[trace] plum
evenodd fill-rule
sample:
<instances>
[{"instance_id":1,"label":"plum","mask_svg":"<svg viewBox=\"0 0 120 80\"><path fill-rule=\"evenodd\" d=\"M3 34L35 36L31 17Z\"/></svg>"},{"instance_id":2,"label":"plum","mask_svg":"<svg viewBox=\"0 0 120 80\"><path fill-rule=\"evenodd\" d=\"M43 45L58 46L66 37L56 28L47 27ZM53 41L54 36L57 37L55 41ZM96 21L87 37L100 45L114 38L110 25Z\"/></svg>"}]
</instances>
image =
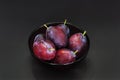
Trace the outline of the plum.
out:
<instances>
[{"instance_id":1,"label":"plum","mask_svg":"<svg viewBox=\"0 0 120 80\"><path fill-rule=\"evenodd\" d=\"M54 59L56 52L54 44L49 40L45 40L43 36L44 35L39 34L35 37L33 45L33 50L34 54L38 59L45 60L50 60Z\"/></svg>"},{"instance_id":2,"label":"plum","mask_svg":"<svg viewBox=\"0 0 120 80\"><path fill-rule=\"evenodd\" d=\"M46 37L52 41L53 41L56 46L56 47L60 48L65 47L67 46L67 42L69 33L69 28L65 26L67 25L62 24L54 26L49 26L46 31Z\"/></svg>"},{"instance_id":3,"label":"plum","mask_svg":"<svg viewBox=\"0 0 120 80\"><path fill-rule=\"evenodd\" d=\"M60 64L64 64L62 65L67 64L69 64L75 61L75 59L76 55L74 55L78 52L74 52L69 49L62 48L64 49L60 49L56 52L55 63Z\"/></svg>"},{"instance_id":4,"label":"plum","mask_svg":"<svg viewBox=\"0 0 120 80\"><path fill-rule=\"evenodd\" d=\"M87 44L87 39L85 35L86 32L82 33L84 34L80 33L76 33L72 35L69 39L69 48L74 51L77 50L78 50L79 54L80 53L84 50L82 49L86 49L84 48Z\"/></svg>"}]
</instances>

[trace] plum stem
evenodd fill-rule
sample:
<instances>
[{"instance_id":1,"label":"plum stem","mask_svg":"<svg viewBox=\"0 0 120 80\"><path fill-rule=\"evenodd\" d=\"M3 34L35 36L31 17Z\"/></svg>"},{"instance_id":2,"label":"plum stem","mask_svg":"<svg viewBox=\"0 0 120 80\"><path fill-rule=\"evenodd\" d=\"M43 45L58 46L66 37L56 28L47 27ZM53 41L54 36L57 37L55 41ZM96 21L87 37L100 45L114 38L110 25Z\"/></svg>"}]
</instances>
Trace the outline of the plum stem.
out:
<instances>
[{"instance_id":1,"label":"plum stem","mask_svg":"<svg viewBox=\"0 0 120 80\"><path fill-rule=\"evenodd\" d=\"M86 32L85 30L82 35L85 36Z\"/></svg>"},{"instance_id":2,"label":"plum stem","mask_svg":"<svg viewBox=\"0 0 120 80\"><path fill-rule=\"evenodd\" d=\"M44 26L45 27L48 29L48 27L45 23Z\"/></svg>"},{"instance_id":3,"label":"plum stem","mask_svg":"<svg viewBox=\"0 0 120 80\"><path fill-rule=\"evenodd\" d=\"M75 54L79 51L77 50L73 53Z\"/></svg>"},{"instance_id":4,"label":"plum stem","mask_svg":"<svg viewBox=\"0 0 120 80\"><path fill-rule=\"evenodd\" d=\"M67 22L67 19L65 19L64 24L65 26Z\"/></svg>"},{"instance_id":5,"label":"plum stem","mask_svg":"<svg viewBox=\"0 0 120 80\"><path fill-rule=\"evenodd\" d=\"M54 48L49 48L50 51L55 50Z\"/></svg>"}]
</instances>

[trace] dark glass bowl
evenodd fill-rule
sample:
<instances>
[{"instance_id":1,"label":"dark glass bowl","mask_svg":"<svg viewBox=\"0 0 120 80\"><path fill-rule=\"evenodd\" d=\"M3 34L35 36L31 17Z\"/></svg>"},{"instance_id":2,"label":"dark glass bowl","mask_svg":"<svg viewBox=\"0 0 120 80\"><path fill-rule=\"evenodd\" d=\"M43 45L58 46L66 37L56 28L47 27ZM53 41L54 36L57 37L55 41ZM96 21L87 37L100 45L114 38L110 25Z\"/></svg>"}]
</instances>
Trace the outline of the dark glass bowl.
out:
<instances>
[{"instance_id":1,"label":"dark glass bowl","mask_svg":"<svg viewBox=\"0 0 120 80\"><path fill-rule=\"evenodd\" d=\"M46 32L46 27L44 27L43 25L37 29L34 30L31 34L29 38L28 44L29 46L29 48L33 57L39 61L46 64L50 65L59 66L72 65L74 63L82 61L87 55L90 45L90 43L89 38L87 34L85 35L87 39L87 43L86 46L82 51L82 55L80 57L76 58L76 59L73 63L63 64L64 65L54 63L41 60L37 58L34 54L32 49L35 36L38 34L45 34ZM80 28L69 23L65 24L67 25L68 28L69 26L70 32L70 36L76 33L80 33L79 32L83 33L84 31L85 30L81 29ZM45 25L50 26L55 26L60 24L64 24L61 22L56 22L52 23L48 23Z\"/></svg>"}]
</instances>

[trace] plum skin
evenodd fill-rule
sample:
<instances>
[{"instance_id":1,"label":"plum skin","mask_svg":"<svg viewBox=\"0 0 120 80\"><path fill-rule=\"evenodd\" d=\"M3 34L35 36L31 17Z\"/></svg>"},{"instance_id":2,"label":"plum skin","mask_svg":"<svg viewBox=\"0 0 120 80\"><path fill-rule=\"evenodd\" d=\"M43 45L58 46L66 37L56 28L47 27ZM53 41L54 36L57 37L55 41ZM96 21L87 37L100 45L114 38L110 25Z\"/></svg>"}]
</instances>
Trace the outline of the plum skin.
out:
<instances>
[{"instance_id":1,"label":"plum skin","mask_svg":"<svg viewBox=\"0 0 120 80\"><path fill-rule=\"evenodd\" d=\"M69 28L66 26L62 24L61 25L53 26L49 26L49 27L46 32L46 38L51 40L52 41L53 41L57 48L62 48L67 46L68 37L69 33Z\"/></svg>"},{"instance_id":2,"label":"plum skin","mask_svg":"<svg viewBox=\"0 0 120 80\"><path fill-rule=\"evenodd\" d=\"M34 40L33 47L33 52L35 56L39 59L44 60L50 60L54 59L56 52L54 44L49 40L44 40L43 36L39 35L37 35ZM52 50L51 51L51 49L52 49Z\"/></svg>"},{"instance_id":3,"label":"plum skin","mask_svg":"<svg viewBox=\"0 0 120 80\"><path fill-rule=\"evenodd\" d=\"M87 40L86 36L83 36L82 33L76 33L72 35L69 39L69 48L73 50L73 51L78 50L80 52L85 45L86 45L87 41Z\"/></svg>"},{"instance_id":4,"label":"plum skin","mask_svg":"<svg viewBox=\"0 0 120 80\"><path fill-rule=\"evenodd\" d=\"M64 64L62 65L69 64L75 61L75 58L76 56L73 51L72 51L68 49L64 49L66 48L62 49L59 49L56 53L55 63L60 64Z\"/></svg>"}]
</instances>

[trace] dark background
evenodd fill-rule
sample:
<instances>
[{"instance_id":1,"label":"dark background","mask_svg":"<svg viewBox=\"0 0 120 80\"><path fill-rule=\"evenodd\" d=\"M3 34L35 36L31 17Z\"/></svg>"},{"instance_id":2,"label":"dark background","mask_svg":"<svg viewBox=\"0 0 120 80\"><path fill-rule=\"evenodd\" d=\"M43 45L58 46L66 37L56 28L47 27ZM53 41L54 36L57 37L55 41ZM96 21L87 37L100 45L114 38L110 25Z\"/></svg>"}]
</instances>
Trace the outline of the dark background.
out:
<instances>
[{"instance_id":1,"label":"dark background","mask_svg":"<svg viewBox=\"0 0 120 80\"><path fill-rule=\"evenodd\" d=\"M28 0L29 1L21 0L10 0L8 1L4 0L0 0L0 80L120 80L120 45L120 36L119 38L120 30L120 0L37 0L39 1L32 0L34 1ZM28 38L30 34L34 29L39 27L43 24L49 22L54 22L58 21L60 22L64 21L67 17L68 21L68 22L72 23L87 30L87 32L90 38L91 46L90 44L90 49L88 55L86 59L69 70L65 70L61 71L45 67L41 64L37 62L36 61L31 55L28 46Z\"/></svg>"}]
</instances>

